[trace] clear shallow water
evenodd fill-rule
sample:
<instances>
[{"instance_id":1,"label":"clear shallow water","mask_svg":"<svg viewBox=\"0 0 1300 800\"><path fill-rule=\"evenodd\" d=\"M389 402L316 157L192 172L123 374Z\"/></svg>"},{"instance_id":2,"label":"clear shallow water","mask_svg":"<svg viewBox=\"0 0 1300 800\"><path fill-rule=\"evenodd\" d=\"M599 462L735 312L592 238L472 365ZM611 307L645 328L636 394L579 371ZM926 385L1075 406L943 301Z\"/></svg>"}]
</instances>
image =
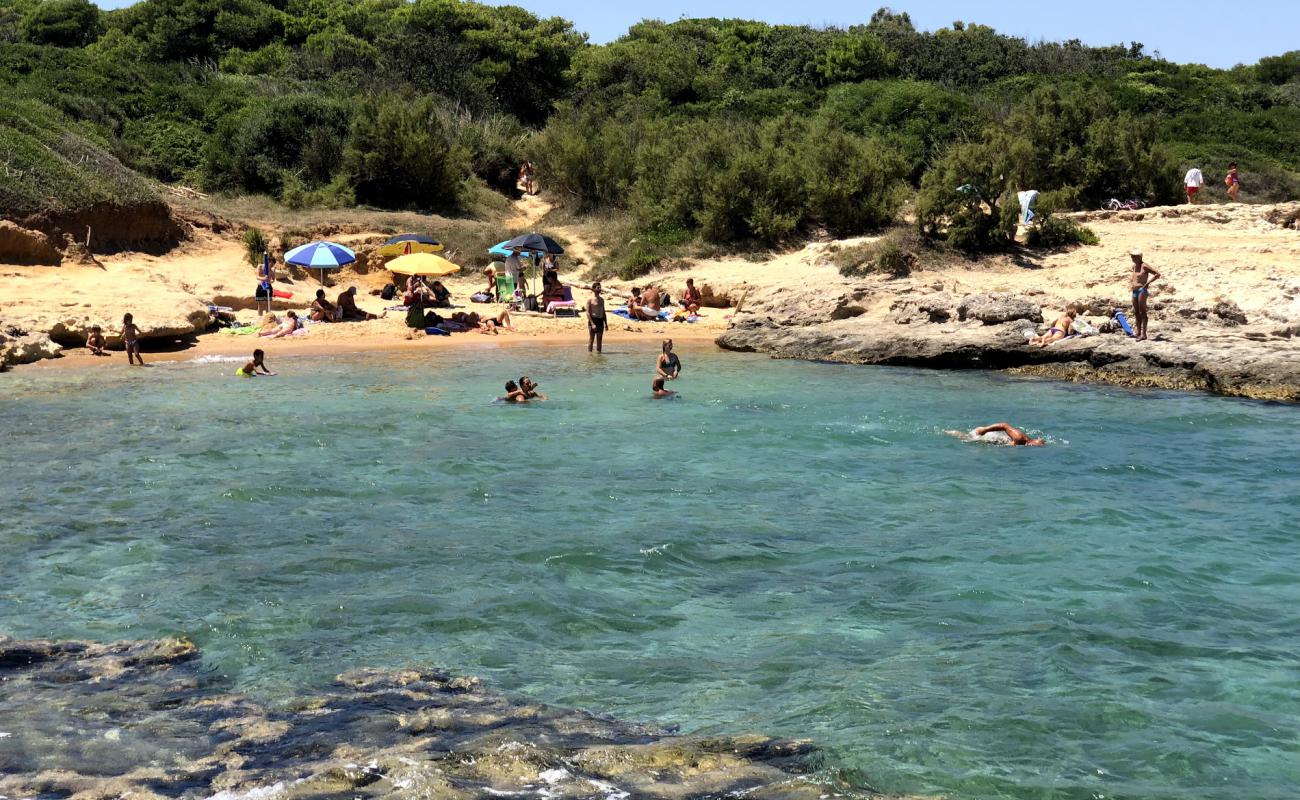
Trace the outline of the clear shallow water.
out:
<instances>
[{"instance_id":1,"label":"clear shallow water","mask_svg":"<svg viewBox=\"0 0 1300 800\"><path fill-rule=\"evenodd\" d=\"M0 630L12 635L114 639L186 634L237 688L267 697L322 682L352 665L440 664L552 702L703 731L752 730L817 739L826 773L859 786L973 798L1293 798L1300 793L1300 534L1295 516L1300 504L1300 409L1194 395L1129 393L980 375L811 364L687 349L681 401L646 398L654 350L624 345L600 360L566 349L488 349L424 355L270 359L277 379L235 380L232 363L191 363L0 377L0 565ZM1049 434L1053 446L1027 450L963 444L941 431L1004 419ZM538 379L551 402L521 409L487 402L522 371Z\"/></svg>"}]
</instances>

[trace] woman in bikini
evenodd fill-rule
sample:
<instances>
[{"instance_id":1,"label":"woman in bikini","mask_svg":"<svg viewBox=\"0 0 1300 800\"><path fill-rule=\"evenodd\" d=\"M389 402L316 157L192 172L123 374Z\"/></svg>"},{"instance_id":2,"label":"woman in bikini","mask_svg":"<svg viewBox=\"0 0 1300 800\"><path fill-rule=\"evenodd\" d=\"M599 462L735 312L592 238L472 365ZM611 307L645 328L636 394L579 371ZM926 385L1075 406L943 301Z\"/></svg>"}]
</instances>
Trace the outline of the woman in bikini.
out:
<instances>
[{"instance_id":1,"label":"woman in bikini","mask_svg":"<svg viewBox=\"0 0 1300 800\"><path fill-rule=\"evenodd\" d=\"M665 339L662 344L662 351L656 362L656 377L666 380L673 380L680 376L681 364L679 358L673 351L673 343L671 339Z\"/></svg>"},{"instance_id":2,"label":"woman in bikini","mask_svg":"<svg viewBox=\"0 0 1300 800\"><path fill-rule=\"evenodd\" d=\"M1239 188L1239 177L1237 163L1230 163L1228 172L1225 178L1225 183L1227 187L1227 193L1232 201L1236 202L1238 198Z\"/></svg>"},{"instance_id":3,"label":"woman in bikini","mask_svg":"<svg viewBox=\"0 0 1300 800\"><path fill-rule=\"evenodd\" d=\"M1074 305L1069 305L1065 310L1064 314L1056 319L1046 333L1040 336L1031 337L1027 344L1045 347L1056 341L1064 339L1073 332L1073 324L1078 312Z\"/></svg>"}]
</instances>

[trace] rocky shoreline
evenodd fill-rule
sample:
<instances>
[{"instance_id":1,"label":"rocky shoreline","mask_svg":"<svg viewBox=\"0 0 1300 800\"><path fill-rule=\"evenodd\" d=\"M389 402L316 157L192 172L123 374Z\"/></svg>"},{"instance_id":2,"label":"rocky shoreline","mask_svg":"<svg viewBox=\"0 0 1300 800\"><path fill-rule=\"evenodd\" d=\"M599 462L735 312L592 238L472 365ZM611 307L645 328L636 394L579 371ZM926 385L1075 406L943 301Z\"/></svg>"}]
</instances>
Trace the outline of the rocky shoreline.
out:
<instances>
[{"instance_id":1,"label":"rocky shoreline","mask_svg":"<svg viewBox=\"0 0 1300 800\"><path fill-rule=\"evenodd\" d=\"M689 737L584 712L548 707L487 689L479 680L431 669L359 670L344 674L322 692L289 699L273 708L227 690L201 664L196 646L182 639L99 644L81 641L19 641L0 636L0 796L95 799L209 798L213 800L332 798L441 798L510 797L623 799L631 797L673 800L726 796L791 800L854 796L807 777L811 744L756 735Z\"/></svg>"},{"instance_id":2,"label":"rocky shoreline","mask_svg":"<svg viewBox=\"0 0 1300 800\"><path fill-rule=\"evenodd\" d=\"M1061 298L1035 294L990 293L957 298L943 291L942 285L880 279L863 282L838 293L785 292L757 301L715 341L722 349L764 353L775 357L850 363L956 369L990 369L1076 381L1095 381L1119 386L1201 391L1268 401L1300 402L1300 324L1286 318L1251 321L1233 303L1199 304L1182 300L1152 303L1152 340L1136 341L1110 328L1110 314L1124 306L1113 298ZM1040 330L1069 301L1085 308L1085 318L1102 330L1101 334L1057 342L1045 348L1027 345L1026 332Z\"/></svg>"}]
</instances>

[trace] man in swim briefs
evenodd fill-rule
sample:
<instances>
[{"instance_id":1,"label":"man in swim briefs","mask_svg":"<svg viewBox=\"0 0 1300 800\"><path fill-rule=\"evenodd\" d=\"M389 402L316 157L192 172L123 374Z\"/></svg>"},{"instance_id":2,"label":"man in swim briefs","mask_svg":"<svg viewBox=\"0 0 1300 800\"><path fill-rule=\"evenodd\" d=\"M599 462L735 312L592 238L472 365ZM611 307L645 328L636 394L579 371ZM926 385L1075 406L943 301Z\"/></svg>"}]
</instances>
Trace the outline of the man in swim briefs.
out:
<instances>
[{"instance_id":1,"label":"man in swim briefs","mask_svg":"<svg viewBox=\"0 0 1300 800\"><path fill-rule=\"evenodd\" d=\"M980 441L1011 446L1044 446L1045 440L1041 438L1031 438L1022 431L1005 422L999 422L991 425L973 428L968 434L958 431L946 431L951 435L970 441Z\"/></svg>"},{"instance_id":2,"label":"man in swim briefs","mask_svg":"<svg viewBox=\"0 0 1300 800\"><path fill-rule=\"evenodd\" d=\"M606 329L606 312L601 283L597 281L593 283L591 288L593 295L587 304L586 309L588 318L589 336L588 349L590 353L594 346L597 353L602 352L603 342L603 335Z\"/></svg>"},{"instance_id":3,"label":"man in swim briefs","mask_svg":"<svg viewBox=\"0 0 1300 800\"><path fill-rule=\"evenodd\" d=\"M1149 286L1155 280L1161 277L1160 273L1144 262L1142 252L1136 249L1131 251L1132 265L1132 271L1130 275L1130 285L1134 314L1134 332L1136 340L1145 340L1147 336Z\"/></svg>"}]
</instances>

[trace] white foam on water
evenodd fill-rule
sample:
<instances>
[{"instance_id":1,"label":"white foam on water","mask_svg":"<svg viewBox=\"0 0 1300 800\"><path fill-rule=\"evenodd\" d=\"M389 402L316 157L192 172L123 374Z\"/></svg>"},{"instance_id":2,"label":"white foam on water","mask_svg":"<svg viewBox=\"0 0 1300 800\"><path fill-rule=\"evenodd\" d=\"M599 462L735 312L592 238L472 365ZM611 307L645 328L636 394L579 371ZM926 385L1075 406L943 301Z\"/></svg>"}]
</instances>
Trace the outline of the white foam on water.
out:
<instances>
[{"instance_id":1,"label":"white foam on water","mask_svg":"<svg viewBox=\"0 0 1300 800\"><path fill-rule=\"evenodd\" d=\"M270 786L264 787L256 787L242 791L230 790L224 790L206 798L206 800L268 800L284 793L287 788L285 782L281 781Z\"/></svg>"},{"instance_id":2,"label":"white foam on water","mask_svg":"<svg viewBox=\"0 0 1300 800\"><path fill-rule=\"evenodd\" d=\"M659 555L663 553L671 547L671 543L666 543L647 548L640 548L640 553L645 556L654 555Z\"/></svg>"},{"instance_id":3,"label":"white foam on water","mask_svg":"<svg viewBox=\"0 0 1300 800\"><path fill-rule=\"evenodd\" d=\"M191 359L188 363L201 364L224 363L233 363L247 360L247 357L239 356L207 355Z\"/></svg>"}]
</instances>

